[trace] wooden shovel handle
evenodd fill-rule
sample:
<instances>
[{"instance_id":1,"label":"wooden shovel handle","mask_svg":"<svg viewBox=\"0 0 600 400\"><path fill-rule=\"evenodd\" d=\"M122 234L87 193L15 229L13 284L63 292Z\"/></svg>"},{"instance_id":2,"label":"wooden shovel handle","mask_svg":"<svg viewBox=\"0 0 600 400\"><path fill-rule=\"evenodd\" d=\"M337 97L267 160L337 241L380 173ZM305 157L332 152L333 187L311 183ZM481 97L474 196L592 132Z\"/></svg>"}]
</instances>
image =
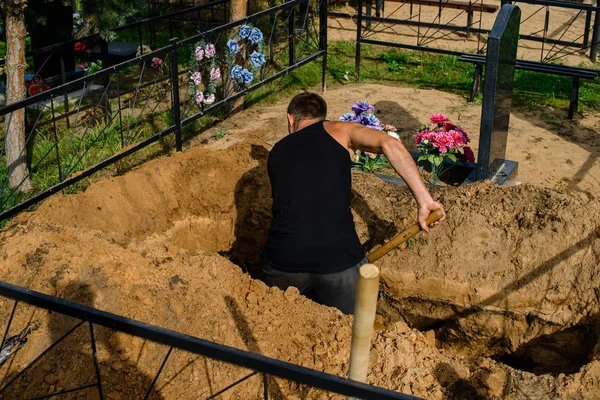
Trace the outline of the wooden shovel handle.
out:
<instances>
[{"instance_id":1,"label":"wooden shovel handle","mask_svg":"<svg viewBox=\"0 0 600 400\"><path fill-rule=\"evenodd\" d=\"M379 259L395 248L397 247L415 235L422 230L422 229L418 223L416 223L399 234L394 237L386 243L371 253L367 256L370 263L372 263ZM432 211L426 220L426 224L429 225L436 221L440 219L443 215L442 211L440 209Z\"/></svg>"}]
</instances>

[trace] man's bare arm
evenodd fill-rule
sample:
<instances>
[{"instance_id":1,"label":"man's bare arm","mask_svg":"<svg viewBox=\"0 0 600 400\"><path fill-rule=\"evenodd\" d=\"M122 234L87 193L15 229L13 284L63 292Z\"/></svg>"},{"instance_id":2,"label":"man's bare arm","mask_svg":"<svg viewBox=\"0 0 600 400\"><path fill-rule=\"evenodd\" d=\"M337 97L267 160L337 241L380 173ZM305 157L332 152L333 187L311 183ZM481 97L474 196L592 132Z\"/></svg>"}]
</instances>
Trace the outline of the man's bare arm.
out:
<instances>
[{"instance_id":1,"label":"man's bare arm","mask_svg":"<svg viewBox=\"0 0 600 400\"><path fill-rule=\"evenodd\" d=\"M407 184L416 200L418 205L418 219L421 226L424 230L429 231L425 221L431 212L438 209L444 211L441 204L434 201L422 180L416 165L411 156L400 140L394 138L382 132L377 131L371 128L367 128L357 123L343 123L346 127L349 142L348 147L354 150L361 150L380 154L384 154L392 166ZM445 212L444 215L438 222L442 222L445 218Z\"/></svg>"}]
</instances>

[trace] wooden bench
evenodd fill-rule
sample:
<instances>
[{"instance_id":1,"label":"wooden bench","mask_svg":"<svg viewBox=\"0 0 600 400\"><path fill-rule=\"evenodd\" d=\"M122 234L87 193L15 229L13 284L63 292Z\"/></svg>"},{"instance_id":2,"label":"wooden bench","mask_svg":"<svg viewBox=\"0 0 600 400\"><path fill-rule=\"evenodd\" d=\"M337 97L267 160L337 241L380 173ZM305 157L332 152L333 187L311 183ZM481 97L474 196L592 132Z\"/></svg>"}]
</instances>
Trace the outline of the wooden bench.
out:
<instances>
[{"instance_id":1,"label":"wooden bench","mask_svg":"<svg viewBox=\"0 0 600 400\"><path fill-rule=\"evenodd\" d=\"M600 70L539 62L524 60L516 60L515 65L515 69L529 71L544 73L563 76L568 76L572 78L572 83L570 103L568 114L568 118L572 119L578 108L578 99L580 79L594 79L600 75ZM482 54L464 54L457 59L461 62L468 62L472 63L476 66L473 80L473 84L469 101L473 101L476 93L479 89L483 66L486 62L486 56Z\"/></svg>"}]
</instances>

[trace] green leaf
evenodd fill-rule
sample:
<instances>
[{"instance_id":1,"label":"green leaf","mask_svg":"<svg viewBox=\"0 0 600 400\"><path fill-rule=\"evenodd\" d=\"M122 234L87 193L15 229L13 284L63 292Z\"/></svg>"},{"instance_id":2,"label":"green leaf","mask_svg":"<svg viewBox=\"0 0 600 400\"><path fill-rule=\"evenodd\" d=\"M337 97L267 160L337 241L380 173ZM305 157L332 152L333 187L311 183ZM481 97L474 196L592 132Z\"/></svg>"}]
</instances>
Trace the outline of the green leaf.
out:
<instances>
[{"instance_id":1,"label":"green leaf","mask_svg":"<svg viewBox=\"0 0 600 400\"><path fill-rule=\"evenodd\" d=\"M456 162L457 161L457 157L453 154L449 153L448 152L447 157L454 162Z\"/></svg>"},{"instance_id":2,"label":"green leaf","mask_svg":"<svg viewBox=\"0 0 600 400\"><path fill-rule=\"evenodd\" d=\"M434 160L434 164L436 167L441 165L441 164L443 161L443 157L439 156L437 157L433 157L435 158Z\"/></svg>"},{"instance_id":3,"label":"green leaf","mask_svg":"<svg viewBox=\"0 0 600 400\"><path fill-rule=\"evenodd\" d=\"M423 161L428 159L427 155L422 155L416 160L419 161Z\"/></svg>"}]
</instances>

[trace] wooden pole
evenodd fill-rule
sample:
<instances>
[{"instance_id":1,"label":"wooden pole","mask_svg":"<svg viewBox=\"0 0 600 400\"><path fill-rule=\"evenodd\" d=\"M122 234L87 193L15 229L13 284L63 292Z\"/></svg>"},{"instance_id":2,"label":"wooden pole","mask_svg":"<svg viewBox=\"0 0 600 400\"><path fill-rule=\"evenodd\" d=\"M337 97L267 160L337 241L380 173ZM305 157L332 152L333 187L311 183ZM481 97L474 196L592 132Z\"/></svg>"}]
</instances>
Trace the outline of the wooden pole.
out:
<instances>
[{"instance_id":1,"label":"wooden pole","mask_svg":"<svg viewBox=\"0 0 600 400\"><path fill-rule=\"evenodd\" d=\"M400 245L410 238L412 237L422 230L419 224L417 223L395 236L389 241L368 255L369 262L374 262L382 257L392 250ZM426 220L426 224L429 225L434 222L440 219L443 215L442 210L435 210L430 214Z\"/></svg>"},{"instance_id":2,"label":"wooden pole","mask_svg":"<svg viewBox=\"0 0 600 400\"><path fill-rule=\"evenodd\" d=\"M352 338L350 360L349 375L349 379L360 382L366 382L368 367L372 332L375 319L379 285L380 271L378 267L373 264L365 264L360 268L354 314L353 334Z\"/></svg>"}]
</instances>

